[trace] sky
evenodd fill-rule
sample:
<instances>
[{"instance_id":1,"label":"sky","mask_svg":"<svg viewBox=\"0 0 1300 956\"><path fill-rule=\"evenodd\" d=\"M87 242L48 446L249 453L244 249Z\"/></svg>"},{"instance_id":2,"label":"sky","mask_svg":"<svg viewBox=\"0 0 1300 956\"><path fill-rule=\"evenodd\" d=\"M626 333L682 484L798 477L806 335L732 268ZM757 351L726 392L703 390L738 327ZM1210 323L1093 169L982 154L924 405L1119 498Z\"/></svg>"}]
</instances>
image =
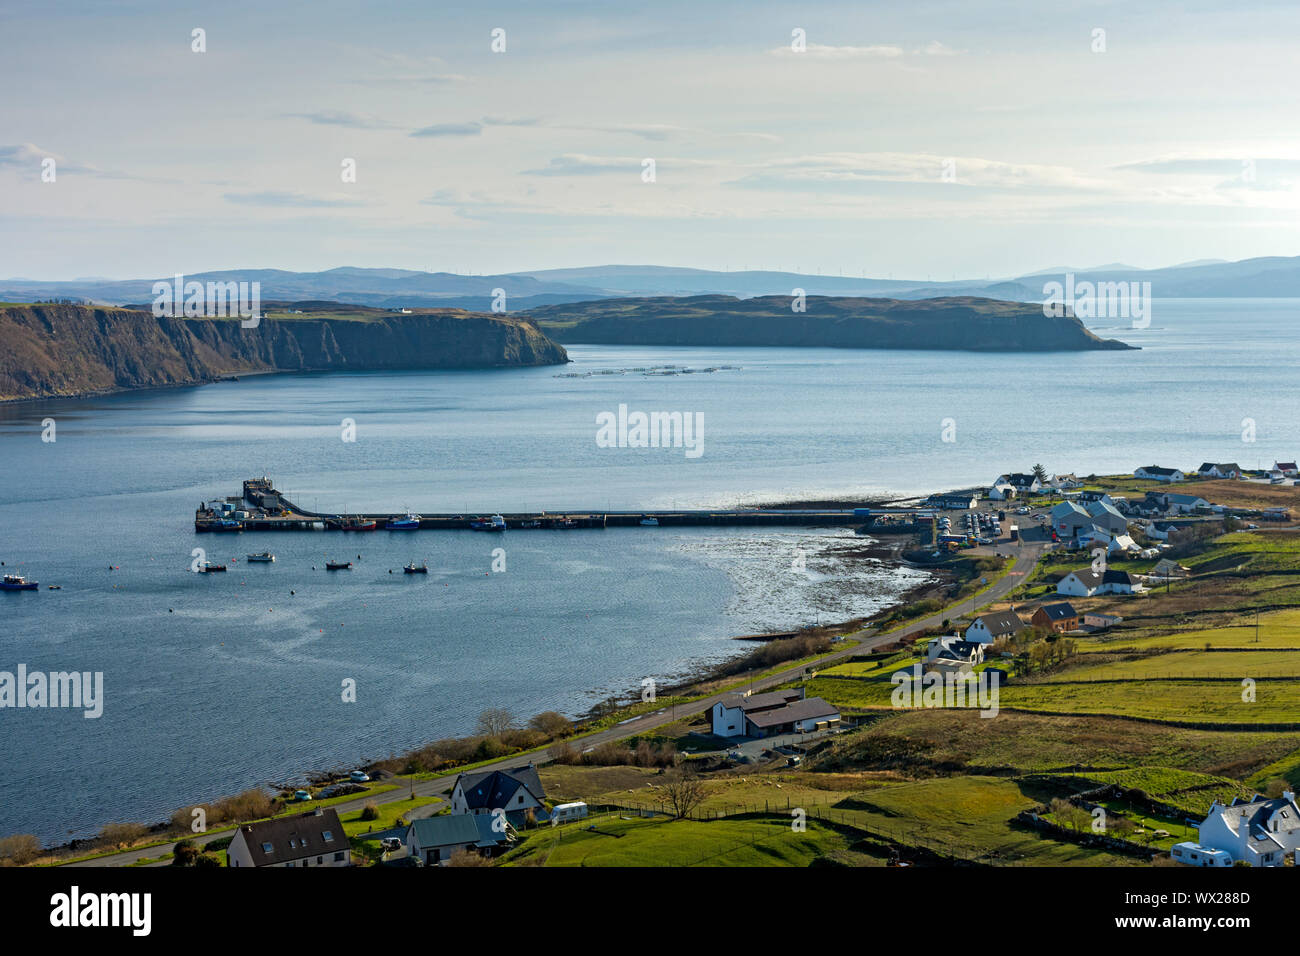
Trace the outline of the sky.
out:
<instances>
[{"instance_id":1,"label":"sky","mask_svg":"<svg viewBox=\"0 0 1300 956\"><path fill-rule=\"evenodd\" d=\"M352 265L487 274L616 263L940 279L1013 276L1051 267L1122 263L1149 268L1200 259L1300 254L1300 61L1294 55L1300 8L1283 2L827 2L422 2L2 2L0 12L0 278L150 277L231 268L325 269Z\"/></svg>"}]
</instances>

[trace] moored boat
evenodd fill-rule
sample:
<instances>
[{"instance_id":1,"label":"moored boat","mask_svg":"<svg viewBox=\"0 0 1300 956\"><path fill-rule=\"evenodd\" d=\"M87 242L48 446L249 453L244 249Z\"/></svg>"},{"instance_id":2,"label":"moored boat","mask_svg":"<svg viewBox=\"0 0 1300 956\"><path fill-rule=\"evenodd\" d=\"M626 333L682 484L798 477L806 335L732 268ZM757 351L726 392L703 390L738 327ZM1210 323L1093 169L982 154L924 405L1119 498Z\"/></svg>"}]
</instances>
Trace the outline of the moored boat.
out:
<instances>
[{"instance_id":1,"label":"moored boat","mask_svg":"<svg viewBox=\"0 0 1300 956\"><path fill-rule=\"evenodd\" d=\"M404 573L409 574L427 574L428 572L427 564L416 565L413 561L403 568Z\"/></svg>"},{"instance_id":2,"label":"moored boat","mask_svg":"<svg viewBox=\"0 0 1300 956\"><path fill-rule=\"evenodd\" d=\"M342 524L343 531L374 531L377 527L377 522L369 519L353 518L345 518Z\"/></svg>"},{"instance_id":3,"label":"moored boat","mask_svg":"<svg viewBox=\"0 0 1300 956\"><path fill-rule=\"evenodd\" d=\"M506 521L502 515L498 514L490 517L479 517L471 520L471 529L476 531L499 532L506 530Z\"/></svg>"},{"instance_id":4,"label":"moored boat","mask_svg":"<svg viewBox=\"0 0 1300 956\"><path fill-rule=\"evenodd\" d=\"M420 527L421 516L411 513L407 513L404 517L392 519L386 522L386 530L418 530Z\"/></svg>"},{"instance_id":5,"label":"moored boat","mask_svg":"<svg viewBox=\"0 0 1300 956\"><path fill-rule=\"evenodd\" d=\"M275 561L275 555L269 552L262 552L246 555L246 560L255 563L270 563Z\"/></svg>"},{"instance_id":6,"label":"moored boat","mask_svg":"<svg viewBox=\"0 0 1300 956\"><path fill-rule=\"evenodd\" d=\"M221 564L214 564L209 562L204 564L202 571L206 573L225 572L227 569L225 565Z\"/></svg>"},{"instance_id":7,"label":"moored boat","mask_svg":"<svg viewBox=\"0 0 1300 956\"><path fill-rule=\"evenodd\" d=\"M640 526L655 527L659 526L659 521L654 516L643 515L639 522Z\"/></svg>"},{"instance_id":8,"label":"moored boat","mask_svg":"<svg viewBox=\"0 0 1300 956\"><path fill-rule=\"evenodd\" d=\"M326 570L352 570L352 562L338 562L330 561L326 563Z\"/></svg>"},{"instance_id":9,"label":"moored boat","mask_svg":"<svg viewBox=\"0 0 1300 956\"><path fill-rule=\"evenodd\" d=\"M19 575L6 574L0 582L0 590L38 590L39 586L38 582L29 582L23 576Z\"/></svg>"}]
</instances>

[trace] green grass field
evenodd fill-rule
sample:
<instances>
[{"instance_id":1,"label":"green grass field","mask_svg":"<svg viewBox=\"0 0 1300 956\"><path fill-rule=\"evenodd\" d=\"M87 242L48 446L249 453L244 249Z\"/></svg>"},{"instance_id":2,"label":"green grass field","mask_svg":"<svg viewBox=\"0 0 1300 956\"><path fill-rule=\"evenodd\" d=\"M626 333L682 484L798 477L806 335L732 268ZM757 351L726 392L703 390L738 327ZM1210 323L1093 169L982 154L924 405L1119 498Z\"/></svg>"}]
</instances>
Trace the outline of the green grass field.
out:
<instances>
[{"instance_id":1,"label":"green grass field","mask_svg":"<svg viewBox=\"0 0 1300 956\"><path fill-rule=\"evenodd\" d=\"M871 862L867 855L849 851L853 836L809 820L805 832L795 832L790 822L779 819L729 819L708 822L602 815L591 822L533 831L503 861L505 865L690 867L807 866L816 858L830 856L859 865Z\"/></svg>"},{"instance_id":2,"label":"green grass field","mask_svg":"<svg viewBox=\"0 0 1300 956\"><path fill-rule=\"evenodd\" d=\"M1156 654L1073 667L1046 677L1046 682L1093 680L1144 680L1179 677L1188 678L1300 677L1300 651L1218 651L1188 650Z\"/></svg>"}]
</instances>

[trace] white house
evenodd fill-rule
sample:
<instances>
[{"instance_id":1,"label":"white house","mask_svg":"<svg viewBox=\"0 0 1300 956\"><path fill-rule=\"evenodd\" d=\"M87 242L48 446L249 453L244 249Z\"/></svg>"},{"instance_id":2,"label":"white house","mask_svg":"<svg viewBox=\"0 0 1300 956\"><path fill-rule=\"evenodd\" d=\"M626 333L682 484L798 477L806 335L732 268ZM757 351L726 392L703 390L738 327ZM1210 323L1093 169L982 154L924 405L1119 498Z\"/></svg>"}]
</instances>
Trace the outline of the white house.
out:
<instances>
[{"instance_id":1,"label":"white house","mask_svg":"<svg viewBox=\"0 0 1300 956\"><path fill-rule=\"evenodd\" d=\"M957 635L945 635L934 639L927 644L925 660L927 664L935 664L940 666L964 665L970 668L984 661L986 644L968 641ZM946 665L941 662L951 662Z\"/></svg>"},{"instance_id":2,"label":"white house","mask_svg":"<svg viewBox=\"0 0 1300 956\"><path fill-rule=\"evenodd\" d=\"M507 818L513 823L521 823L530 810L535 814L544 813L545 793L534 765L530 764L526 767L474 773L462 773L457 777L451 792L450 810L452 814L489 814L498 809L506 811Z\"/></svg>"},{"instance_id":3,"label":"white house","mask_svg":"<svg viewBox=\"0 0 1300 956\"><path fill-rule=\"evenodd\" d=\"M1012 473L999 476L994 483L995 487L1003 484L1011 486L1020 495L1030 494L1038 492L1042 489L1042 484L1034 474Z\"/></svg>"},{"instance_id":4,"label":"white house","mask_svg":"<svg viewBox=\"0 0 1300 956\"><path fill-rule=\"evenodd\" d=\"M1297 805L1294 791L1286 791L1280 798L1269 799L1258 796L1248 802L1236 799L1227 807L1215 800L1206 818L1199 826L1199 844L1203 847L1228 853L1234 861L1243 861L1253 866L1283 866L1286 856L1300 851L1300 809Z\"/></svg>"},{"instance_id":5,"label":"white house","mask_svg":"<svg viewBox=\"0 0 1300 956\"><path fill-rule=\"evenodd\" d=\"M1060 491L1067 491L1076 489L1082 487L1083 483L1072 474L1055 475L1050 483L1051 487Z\"/></svg>"},{"instance_id":6,"label":"white house","mask_svg":"<svg viewBox=\"0 0 1300 956\"><path fill-rule=\"evenodd\" d=\"M767 709L782 707L790 703L804 698L804 689L800 687L795 689L748 695L737 693L726 695L716 703L711 710L711 728L713 735L721 737L737 737L746 735L745 715L747 711L757 712Z\"/></svg>"},{"instance_id":7,"label":"white house","mask_svg":"<svg viewBox=\"0 0 1300 956\"><path fill-rule=\"evenodd\" d=\"M988 496L991 500L1010 500L1017 498L1017 492L1015 488L1008 483L999 481L989 489Z\"/></svg>"},{"instance_id":8,"label":"white house","mask_svg":"<svg viewBox=\"0 0 1300 956\"><path fill-rule=\"evenodd\" d=\"M1014 636L1026 627L1020 616L1010 611L1001 611L978 616L965 632L965 640L972 643L991 644L999 638Z\"/></svg>"},{"instance_id":9,"label":"white house","mask_svg":"<svg viewBox=\"0 0 1300 956\"><path fill-rule=\"evenodd\" d=\"M1094 526L1079 533L1077 539L1078 547L1091 551L1099 546L1105 548L1108 554L1135 552L1141 550L1134 540L1127 534L1115 534L1108 530Z\"/></svg>"},{"instance_id":10,"label":"white house","mask_svg":"<svg viewBox=\"0 0 1300 956\"><path fill-rule=\"evenodd\" d=\"M1125 595L1144 592L1145 588L1134 580L1128 572L1109 569L1101 573L1089 568L1068 572L1057 585L1057 593L1077 597L1088 597L1114 594Z\"/></svg>"},{"instance_id":11,"label":"white house","mask_svg":"<svg viewBox=\"0 0 1300 956\"><path fill-rule=\"evenodd\" d=\"M1083 614L1082 625L1086 628L1098 630L1104 630L1122 623L1123 618L1116 615L1105 614L1096 612Z\"/></svg>"},{"instance_id":12,"label":"white house","mask_svg":"<svg viewBox=\"0 0 1300 956\"><path fill-rule=\"evenodd\" d=\"M316 809L305 813L242 825L238 828L227 850L227 865L231 868L266 867L329 867L350 866L350 842L334 809Z\"/></svg>"},{"instance_id":13,"label":"white house","mask_svg":"<svg viewBox=\"0 0 1300 956\"><path fill-rule=\"evenodd\" d=\"M1186 479L1185 473L1178 469L1160 467L1154 465L1137 468L1133 473L1135 478L1154 480L1165 482L1180 482Z\"/></svg>"},{"instance_id":14,"label":"white house","mask_svg":"<svg viewBox=\"0 0 1300 956\"><path fill-rule=\"evenodd\" d=\"M742 737L763 737L775 734L811 732L839 724L841 718L837 708L820 698L805 698L803 688L792 690L750 695L728 694L715 704L711 711L712 731L716 736L729 738Z\"/></svg>"},{"instance_id":15,"label":"white house","mask_svg":"<svg viewBox=\"0 0 1300 956\"><path fill-rule=\"evenodd\" d=\"M1238 463L1218 463L1204 462L1197 470L1197 475L1204 478L1240 478L1242 473Z\"/></svg>"},{"instance_id":16,"label":"white house","mask_svg":"<svg viewBox=\"0 0 1300 956\"><path fill-rule=\"evenodd\" d=\"M1274 462L1273 470L1278 471L1288 477L1295 477L1300 474L1300 470L1297 466L1297 462Z\"/></svg>"},{"instance_id":17,"label":"white house","mask_svg":"<svg viewBox=\"0 0 1300 956\"><path fill-rule=\"evenodd\" d=\"M1175 513L1189 514L1201 509L1211 509L1212 505L1207 499L1199 496L1187 494L1166 494L1159 496L1168 511Z\"/></svg>"}]
</instances>

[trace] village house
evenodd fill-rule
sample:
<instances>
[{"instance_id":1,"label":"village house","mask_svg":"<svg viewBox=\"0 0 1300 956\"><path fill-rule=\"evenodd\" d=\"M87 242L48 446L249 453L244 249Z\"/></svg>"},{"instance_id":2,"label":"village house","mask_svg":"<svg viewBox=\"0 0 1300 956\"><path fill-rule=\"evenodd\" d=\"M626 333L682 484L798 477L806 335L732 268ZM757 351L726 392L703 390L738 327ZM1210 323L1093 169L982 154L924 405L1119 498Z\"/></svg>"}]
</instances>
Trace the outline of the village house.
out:
<instances>
[{"instance_id":1,"label":"village house","mask_svg":"<svg viewBox=\"0 0 1300 956\"><path fill-rule=\"evenodd\" d=\"M763 737L775 734L812 732L838 724L841 718L837 708L820 698L805 698L803 687L798 689L760 694L730 694L717 701L711 711L711 727L714 735L727 738L744 737Z\"/></svg>"},{"instance_id":2,"label":"village house","mask_svg":"<svg viewBox=\"0 0 1300 956\"><path fill-rule=\"evenodd\" d=\"M1215 463L1205 462L1197 469L1197 476L1204 478L1228 478L1235 479L1242 477L1242 471L1237 463Z\"/></svg>"},{"instance_id":3,"label":"village house","mask_svg":"<svg viewBox=\"0 0 1300 956\"><path fill-rule=\"evenodd\" d=\"M980 615L965 631L965 641L983 644L991 644L1000 638L1011 637L1025 629L1025 624L1019 616L1010 610Z\"/></svg>"},{"instance_id":4,"label":"village house","mask_svg":"<svg viewBox=\"0 0 1300 956\"><path fill-rule=\"evenodd\" d=\"M1161 481L1166 482L1180 482L1186 479L1185 473L1178 469L1161 467L1153 465L1137 468L1133 473L1135 478Z\"/></svg>"},{"instance_id":5,"label":"village house","mask_svg":"<svg viewBox=\"0 0 1300 956\"><path fill-rule=\"evenodd\" d=\"M1072 474L1055 475L1050 483L1051 487L1059 491L1069 491L1082 487L1083 483Z\"/></svg>"},{"instance_id":6,"label":"village house","mask_svg":"<svg viewBox=\"0 0 1300 956\"><path fill-rule=\"evenodd\" d=\"M1110 569L1100 573L1090 568L1084 568L1067 573L1056 586L1057 593L1068 596L1085 597L1108 595L1128 595L1144 592L1145 588L1134 580L1128 572Z\"/></svg>"},{"instance_id":7,"label":"village house","mask_svg":"<svg viewBox=\"0 0 1300 956\"><path fill-rule=\"evenodd\" d=\"M1079 615L1067 601L1051 604L1043 605L1036 609L1030 620L1031 625L1044 629L1049 629L1058 633L1063 633L1075 630L1079 627Z\"/></svg>"},{"instance_id":8,"label":"village house","mask_svg":"<svg viewBox=\"0 0 1300 956\"><path fill-rule=\"evenodd\" d=\"M530 811L536 815L545 815L545 793L534 765L530 764L526 767L471 773L461 773L456 779L451 792L450 810L452 814L489 814L498 809L505 810L508 820L517 825L522 824Z\"/></svg>"},{"instance_id":9,"label":"village house","mask_svg":"<svg viewBox=\"0 0 1300 956\"><path fill-rule=\"evenodd\" d=\"M1167 578L1180 578L1187 577L1190 573L1189 569L1168 558L1162 558L1147 574L1148 578L1163 580Z\"/></svg>"},{"instance_id":10,"label":"village house","mask_svg":"<svg viewBox=\"0 0 1300 956\"><path fill-rule=\"evenodd\" d=\"M1114 499L1106 492L1098 490L1084 490L1077 493L1077 500L1085 506L1089 503L1094 502L1102 502L1114 505L1115 503Z\"/></svg>"},{"instance_id":11,"label":"village house","mask_svg":"<svg viewBox=\"0 0 1300 956\"><path fill-rule=\"evenodd\" d=\"M1279 798L1269 799L1258 796L1247 802L1236 798L1227 807L1214 800L1206 819L1198 826L1200 845L1208 849L1225 851L1236 861L1243 861L1253 866L1283 866L1288 853L1298 863L1300 854L1300 807L1297 807L1295 793L1288 790Z\"/></svg>"},{"instance_id":12,"label":"village house","mask_svg":"<svg viewBox=\"0 0 1300 956\"><path fill-rule=\"evenodd\" d=\"M999 485L1009 485L1020 495L1034 494L1042 490L1042 484L1034 474L1013 473L1000 476L994 483L995 487Z\"/></svg>"},{"instance_id":13,"label":"village house","mask_svg":"<svg viewBox=\"0 0 1300 956\"><path fill-rule=\"evenodd\" d=\"M1211 510L1213 506L1206 498L1189 494L1151 493L1147 496L1156 501L1170 514L1190 514L1202 510Z\"/></svg>"},{"instance_id":14,"label":"village house","mask_svg":"<svg viewBox=\"0 0 1300 956\"><path fill-rule=\"evenodd\" d=\"M1273 470L1279 472L1288 477L1295 477L1300 475L1300 468L1297 467L1297 463L1293 461L1291 462L1274 462Z\"/></svg>"},{"instance_id":15,"label":"village house","mask_svg":"<svg viewBox=\"0 0 1300 956\"><path fill-rule=\"evenodd\" d=\"M300 814L246 824L238 828L227 850L227 867L296 867L347 866L351 865L350 844L335 809L317 809Z\"/></svg>"},{"instance_id":16,"label":"village house","mask_svg":"<svg viewBox=\"0 0 1300 956\"><path fill-rule=\"evenodd\" d=\"M999 481L992 486L988 492L988 497L992 500L1011 500L1017 498L1017 492L1015 488L1008 483Z\"/></svg>"},{"instance_id":17,"label":"village house","mask_svg":"<svg viewBox=\"0 0 1300 956\"><path fill-rule=\"evenodd\" d=\"M958 635L946 635L934 639L927 645L925 659L925 669L954 673L968 671L985 660L985 645L977 642L966 641Z\"/></svg>"},{"instance_id":18,"label":"village house","mask_svg":"<svg viewBox=\"0 0 1300 956\"><path fill-rule=\"evenodd\" d=\"M446 866L455 852L466 851L488 856L507 846L518 836L509 821L493 815L458 814L452 813L416 820L408 826L404 840L408 855L427 865Z\"/></svg>"},{"instance_id":19,"label":"village house","mask_svg":"<svg viewBox=\"0 0 1300 956\"><path fill-rule=\"evenodd\" d=\"M1128 519L1111 503L1103 501L1090 501L1083 506L1086 511L1092 524L1102 528L1114 534L1122 535L1127 531Z\"/></svg>"},{"instance_id":20,"label":"village house","mask_svg":"<svg viewBox=\"0 0 1300 956\"><path fill-rule=\"evenodd\" d=\"M1079 532L1075 540L1077 547L1091 552L1098 547L1104 548L1108 554L1137 552L1141 550L1134 540L1127 534L1116 534L1094 525L1089 528Z\"/></svg>"}]
</instances>

